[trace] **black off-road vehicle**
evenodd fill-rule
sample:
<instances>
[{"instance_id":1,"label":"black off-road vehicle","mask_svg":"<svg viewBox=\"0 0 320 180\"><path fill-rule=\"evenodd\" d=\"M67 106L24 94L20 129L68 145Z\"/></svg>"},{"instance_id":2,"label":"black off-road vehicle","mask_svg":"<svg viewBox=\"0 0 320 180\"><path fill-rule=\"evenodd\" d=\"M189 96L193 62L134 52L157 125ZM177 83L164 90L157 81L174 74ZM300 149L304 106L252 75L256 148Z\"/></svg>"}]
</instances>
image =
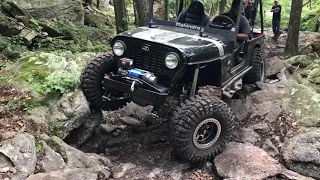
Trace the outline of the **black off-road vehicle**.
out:
<instances>
[{"instance_id":1,"label":"black off-road vehicle","mask_svg":"<svg viewBox=\"0 0 320 180\"><path fill-rule=\"evenodd\" d=\"M202 162L211 159L219 153L225 145L229 141L234 119L232 111L222 99L231 98L236 91L240 90L243 84L252 84L264 80L265 68L265 62L263 50L264 38L263 29L262 0L255 0L250 24L251 28L251 33L248 41L242 42L237 41L242 5L239 9L239 14L236 23L226 15L220 15L212 19L206 13L203 3L199 0L193 0L189 6L180 1L177 21L160 20L154 17L153 8L154 0L150 0L149 13L146 26L127 31L119 34L110 41L113 52L96 58L88 65L83 74L82 81L82 89L88 101L92 107L104 110L116 110L124 106L131 101L141 106L153 105L154 109L151 117L157 120L159 116L169 115L171 127L170 143L177 155L190 162ZM254 31L255 22L258 21L257 12L259 12L261 25L258 33ZM213 95L207 92L202 89L212 89Z\"/></svg>"}]
</instances>

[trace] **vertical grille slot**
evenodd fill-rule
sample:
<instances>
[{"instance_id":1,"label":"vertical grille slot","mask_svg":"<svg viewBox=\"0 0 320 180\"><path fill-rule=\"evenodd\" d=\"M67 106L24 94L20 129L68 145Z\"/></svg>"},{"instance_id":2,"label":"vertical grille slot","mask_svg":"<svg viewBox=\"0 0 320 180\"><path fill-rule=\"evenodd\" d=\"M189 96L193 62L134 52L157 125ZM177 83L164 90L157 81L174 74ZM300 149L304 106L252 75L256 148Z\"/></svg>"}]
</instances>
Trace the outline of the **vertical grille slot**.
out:
<instances>
[{"instance_id":1,"label":"vertical grille slot","mask_svg":"<svg viewBox=\"0 0 320 180\"><path fill-rule=\"evenodd\" d=\"M134 66L137 68L152 72L153 73L156 75L160 75L162 72L162 62L164 58L164 55L160 51L156 49L158 47L155 47L155 49L150 48L149 51L146 51L142 50L142 46L136 46L130 45L129 47L128 45L129 57L130 58L134 60Z\"/></svg>"}]
</instances>

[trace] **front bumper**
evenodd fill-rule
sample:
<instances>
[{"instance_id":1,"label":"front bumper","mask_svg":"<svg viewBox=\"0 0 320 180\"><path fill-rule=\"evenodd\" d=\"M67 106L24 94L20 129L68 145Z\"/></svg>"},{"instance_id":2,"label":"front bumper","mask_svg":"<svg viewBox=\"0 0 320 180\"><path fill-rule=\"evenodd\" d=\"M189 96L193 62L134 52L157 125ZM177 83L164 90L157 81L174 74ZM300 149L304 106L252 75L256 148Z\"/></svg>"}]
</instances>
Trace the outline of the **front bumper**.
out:
<instances>
[{"instance_id":1,"label":"front bumper","mask_svg":"<svg viewBox=\"0 0 320 180\"><path fill-rule=\"evenodd\" d=\"M152 85L140 79L138 79L123 75L106 75L104 78L103 86L107 89L112 89L120 91L124 93L132 94L131 95L131 97L132 101L141 106L145 106L152 105L156 107L158 107L164 103L168 95L168 88L162 87L163 86Z\"/></svg>"}]
</instances>

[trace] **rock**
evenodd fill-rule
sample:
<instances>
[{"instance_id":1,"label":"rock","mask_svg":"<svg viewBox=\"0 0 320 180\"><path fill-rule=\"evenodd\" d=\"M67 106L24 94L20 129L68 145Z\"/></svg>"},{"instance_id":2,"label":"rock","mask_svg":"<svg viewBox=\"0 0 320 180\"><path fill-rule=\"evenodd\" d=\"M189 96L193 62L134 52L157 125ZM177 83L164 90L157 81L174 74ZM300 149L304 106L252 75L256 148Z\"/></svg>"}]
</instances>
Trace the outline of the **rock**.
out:
<instances>
[{"instance_id":1,"label":"rock","mask_svg":"<svg viewBox=\"0 0 320 180\"><path fill-rule=\"evenodd\" d=\"M274 75L277 75L283 67L284 68L285 68L285 64L284 61L279 58L280 57L275 56L273 57L268 59L266 67L267 67L266 70L266 77L268 78Z\"/></svg>"},{"instance_id":2,"label":"rock","mask_svg":"<svg viewBox=\"0 0 320 180\"><path fill-rule=\"evenodd\" d=\"M4 140L12 138L18 133L14 131L7 131L2 134L2 139Z\"/></svg>"},{"instance_id":3,"label":"rock","mask_svg":"<svg viewBox=\"0 0 320 180\"><path fill-rule=\"evenodd\" d=\"M9 171L10 169L10 167L5 167L0 169L0 173L5 173Z\"/></svg>"},{"instance_id":4,"label":"rock","mask_svg":"<svg viewBox=\"0 0 320 180\"><path fill-rule=\"evenodd\" d=\"M320 111L319 107L320 105L320 98L318 93L313 90L313 89L302 84L298 84L295 80L291 79L286 83L286 89L287 91L286 96L288 99L283 101L282 106L283 109L285 109L289 110L293 112L294 120L298 125L300 125L308 127L315 127L319 126L320 122L320 115L319 117Z\"/></svg>"},{"instance_id":5,"label":"rock","mask_svg":"<svg viewBox=\"0 0 320 180\"><path fill-rule=\"evenodd\" d=\"M0 148L0 153L4 155L10 159L17 171L17 174L13 175L12 180L18 179L25 179L34 172L36 164L37 156L36 158L35 138L32 136L28 134L20 134L18 135L12 139L8 140L2 142L2 146Z\"/></svg>"},{"instance_id":6,"label":"rock","mask_svg":"<svg viewBox=\"0 0 320 180\"><path fill-rule=\"evenodd\" d=\"M37 35L39 34L34 31L30 29L23 29L19 34L19 38L20 36L26 45L30 45L31 44L33 39L37 36L39 36Z\"/></svg>"},{"instance_id":7,"label":"rock","mask_svg":"<svg viewBox=\"0 0 320 180\"><path fill-rule=\"evenodd\" d=\"M218 175L226 179L252 179L258 180L276 176L280 175L289 176L293 179L311 179L298 174L288 170L276 160L269 156L266 152L261 149L250 144L246 144L231 142L227 146L223 153L217 156L214 161Z\"/></svg>"},{"instance_id":8,"label":"rock","mask_svg":"<svg viewBox=\"0 0 320 180\"><path fill-rule=\"evenodd\" d=\"M101 132L107 134L113 133L114 132L118 129L120 129L120 127L116 125L108 124L103 124L101 125L100 126Z\"/></svg>"},{"instance_id":9,"label":"rock","mask_svg":"<svg viewBox=\"0 0 320 180\"><path fill-rule=\"evenodd\" d=\"M51 131L55 131L57 132L53 132L61 138L64 138L73 130L79 127L84 123L89 120L90 113L91 113L88 102L87 102L85 97L81 90L76 90L76 91L66 94L65 93L62 97L58 102L51 105L51 116L49 116L49 126L51 127Z\"/></svg>"},{"instance_id":10,"label":"rock","mask_svg":"<svg viewBox=\"0 0 320 180\"><path fill-rule=\"evenodd\" d=\"M66 165L63 159L60 154L54 151L43 141L42 140L43 152L43 156L40 162L39 163L41 172L48 172L61 170L65 168L66 166Z\"/></svg>"},{"instance_id":11,"label":"rock","mask_svg":"<svg viewBox=\"0 0 320 180\"><path fill-rule=\"evenodd\" d=\"M67 144L59 138L54 136L47 142L51 148L56 149L57 149L62 156L63 158L67 160L66 164L66 168L68 169L75 168L85 168L96 167L100 166L100 164L95 157L93 158L89 156L83 152L72 147Z\"/></svg>"},{"instance_id":12,"label":"rock","mask_svg":"<svg viewBox=\"0 0 320 180\"><path fill-rule=\"evenodd\" d=\"M12 161L5 155L1 153L0 154L0 168L13 167L14 165Z\"/></svg>"},{"instance_id":13,"label":"rock","mask_svg":"<svg viewBox=\"0 0 320 180\"><path fill-rule=\"evenodd\" d=\"M123 124L130 126L138 126L140 123L141 122L133 118L129 117L125 116L127 117L121 117L120 120Z\"/></svg>"},{"instance_id":14,"label":"rock","mask_svg":"<svg viewBox=\"0 0 320 180\"><path fill-rule=\"evenodd\" d=\"M123 108L119 110L119 112L123 117L125 116L134 117L140 120L142 120L146 118L152 110L152 106L142 107L132 102L130 103L129 103Z\"/></svg>"},{"instance_id":15,"label":"rock","mask_svg":"<svg viewBox=\"0 0 320 180\"><path fill-rule=\"evenodd\" d=\"M271 157L275 157L279 155L279 149L278 151L277 147L274 146L270 139L267 139L264 143L262 149L268 153Z\"/></svg>"},{"instance_id":16,"label":"rock","mask_svg":"<svg viewBox=\"0 0 320 180\"><path fill-rule=\"evenodd\" d=\"M297 135L292 138L286 142L283 148L283 155L285 162L286 166L290 169L304 175L320 179L320 153L319 149L320 145L320 128L312 131Z\"/></svg>"},{"instance_id":17,"label":"rock","mask_svg":"<svg viewBox=\"0 0 320 180\"><path fill-rule=\"evenodd\" d=\"M240 135L239 139L242 143L243 142L254 144L262 139L260 137L253 129L247 128L241 128L239 132L239 137Z\"/></svg>"},{"instance_id":18,"label":"rock","mask_svg":"<svg viewBox=\"0 0 320 180\"><path fill-rule=\"evenodd\" d=\"M5 0L1 5L1 7L2 11L10 14L10 17L13 17L24 24L25 26L29 26L30 21L31 17L30 13L26 10L20 7L19 4L10 0Z\"/></svg>"},{"instance_id":19,"label":"rock","mask_svg":"<svg viewBox=\"0 0 320 180\"><path fill-rule=\"evenodd\" d=\"M275 160L271 157L265 152L261 149L252 145L248 144L234 143L229 143L226 148L222 154L217 156L214 161L217 169L218 174L224 178L239 179L263 179L269 177L274 176L278 174L282 171L282 167L280 163Z\"/></svg>"},{"instance_id":20,"label":"rock","mask_svg":"<svg viewBox=\"0 0 320 180\"><path fill-rule=\"evenodd\" d=\"M92 27L102 28L104 27L109 26L111 25L109 20L108 20L106 16L98 13L94 13L88 10L85 10L84 21L85 25L91 26Z\"/></svg>"},{"instance_id":21,"label":"rock","mask_svg":"<svg viewBox=\"0 0 320 180\"><path fill-rule=\"evenodd\" d=\"M85 153L100 164L100 165L108 167L111 167L112 165L111 161L107 158L103 156L93 153Z\"/></svg>"},{"instance_id":22,"label":"rock","mask_svg":"<svg viewBox=\"0 0 320 180\"><path fill-rule=\"evenodd\" d=\"M295 66L300 66L298 67L304 68L310 65L311 63L312 65L312 61L310 57L306 55L297 55L299 56L295 56L290 58L284 61L287 63Z\"/></svg>"},{"instance_id":23,"label":"rock","mask_svg":"<svg viewBox=\"0 0 320 180\"><path fill-rule=\"evenodd\" d=\"M128 170L130 170L136 167L136 165L131 163L127 163L123 164L122 163L118 166L116 166L112 168L113 174L113 178L122 178Z\"/></svg>"},{"instance_id":24,"label":"rock","mask_svg":"<svg viewBox=\"0 0 320 180\"><path fill-rule=\"evenodd\" d=\"M103 117L102 112L101 110L93 110L90 115L88 119L79 127L76 129L72 130L72 131L65 140L67 143L76 145L78 147L88 140L92 135L98 128L101 123Z\"/></svg>"},{"instance_id":25,"label":"rock","mask_svg":"<svg viewBox=\"0 0 320 180\"><path fill-rule=\"evenodd\" d=\"M28 177L27 180L91 180L104 179L108 179L110 175L109 171L104 169L101 167L94 167L92 168L83 168L69 169L65 169L61 171L52 171L48 173L39 173Z\"/></svg>"},{"instance_id":26,"label":"rock","mask_svg":"<svg viewBox=\"0 0 320 180\"><path fill-rule=\"evenodd\" d=\"M256 124L249 127L251 128L255 131L262 134L267 134L270 130L269 126L267 125L269 124L263 123L258 123L260 124Z\"/></svg>"},{"instance_id":27,"label":"rock","mask_svg":"<svg viewBox=\"0 0 320 180\"><path fill-rule=\"evenodd\" d=\"M310 82L318 84L320 84L320 68L316 68L312 70L311 70L307 78Z\"/></svg>"}]
</instances>

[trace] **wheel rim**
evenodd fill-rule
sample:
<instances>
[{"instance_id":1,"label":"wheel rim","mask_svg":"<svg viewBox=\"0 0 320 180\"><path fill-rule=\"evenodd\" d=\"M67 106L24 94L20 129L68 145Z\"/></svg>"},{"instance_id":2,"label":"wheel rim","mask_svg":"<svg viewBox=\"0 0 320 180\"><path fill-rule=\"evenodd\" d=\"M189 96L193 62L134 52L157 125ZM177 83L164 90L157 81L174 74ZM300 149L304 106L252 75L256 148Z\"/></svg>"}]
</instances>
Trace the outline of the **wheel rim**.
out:
<instances>
[{"instance_id":1,"label":"wheel rim","mask_svg":"<svg viewBox=\"0 0 320 180\"><path fill-rule=\"evenodd\" d=\"M193 134L193 142L195 146L199 149L207 149L214 145L217 140L219 139L221 132L221 126L220 122L216 119L212 118L210 118L201 122L196 128Z\"/></svg>"}]
</instances>

